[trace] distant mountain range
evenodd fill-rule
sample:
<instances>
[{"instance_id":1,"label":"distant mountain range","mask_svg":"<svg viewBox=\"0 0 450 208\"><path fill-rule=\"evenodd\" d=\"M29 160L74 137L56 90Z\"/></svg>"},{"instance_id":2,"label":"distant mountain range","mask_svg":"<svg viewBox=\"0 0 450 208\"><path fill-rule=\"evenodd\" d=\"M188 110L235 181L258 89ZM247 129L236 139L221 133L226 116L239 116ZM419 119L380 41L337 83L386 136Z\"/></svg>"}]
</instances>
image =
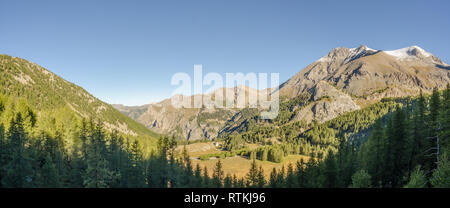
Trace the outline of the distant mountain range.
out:
<instances>
[{"instance_id":1,"label":"distant mountain range","mask_svg":"<svg viewBox=\"0 0 450 208\"><path fill-rule=\"evenodd\" d=\"M431 92L433 88L443 89L450 81L450 66L442 61L437 57L417 46L413 46L391 51L374 50L363 45L356 48L335 48L325 56L309 65L279 87L279 91L282 104L288 105L289 116L287 122L303 120L307 122L317 121L322 122L332 119L347 112L357 110L388 97L402 97L418 95L420 91L427 93ZM233 131L248 120L253 118L258 109L215 109L199 108L195 109L181 108L173 108L169 98L160 102L147 105L130 107L121 105L112 105L121 112L156 132L172 135L188 140L213 139L225 132ZM242 93L248 95L249 90L255 90L244 86L240 86L230 89L218 89L222 90L233 90L236 95Z\"/></svg>"}]
</instances>

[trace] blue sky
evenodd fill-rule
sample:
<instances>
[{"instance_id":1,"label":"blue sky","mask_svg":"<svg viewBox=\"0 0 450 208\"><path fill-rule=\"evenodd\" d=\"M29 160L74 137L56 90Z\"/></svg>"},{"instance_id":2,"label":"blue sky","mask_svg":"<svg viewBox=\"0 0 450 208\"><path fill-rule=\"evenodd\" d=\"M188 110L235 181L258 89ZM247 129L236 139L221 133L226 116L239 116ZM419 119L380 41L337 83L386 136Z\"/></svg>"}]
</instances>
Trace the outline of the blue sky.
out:
<instances>
[{"instance_id":1,"label":"blue sky","mask_svg":"<svg viewBox=\"0 0 450 208\"><path fill-rule=\"evenodd\" d=\"M390 50L417 45L439 57L446 63L450 63L450 0L410 1L268 1L232 0L178 1L102 1L98 0L82 1L14 1L0 0L0 53L24 58L40 65L87 90L95 96L106 102L130 105L139 105L161 100L170 96L176 87L170 85L171 76L177 72L193 73L193 64L202 64L204 73L215 72L223 74L227 72L280 72L281 83L309 64L323 56L336 47L356 47L362 44L374 49Z\"/></svg>"}]
</instances>

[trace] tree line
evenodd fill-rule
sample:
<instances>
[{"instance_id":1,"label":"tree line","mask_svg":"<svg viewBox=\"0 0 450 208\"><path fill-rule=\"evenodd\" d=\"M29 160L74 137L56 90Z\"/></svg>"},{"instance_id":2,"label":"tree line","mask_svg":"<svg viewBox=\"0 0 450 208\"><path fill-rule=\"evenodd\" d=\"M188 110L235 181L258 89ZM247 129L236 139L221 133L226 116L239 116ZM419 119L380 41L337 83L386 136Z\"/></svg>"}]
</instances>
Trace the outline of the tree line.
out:
<instances>
[{"instance_id":1,"label":"tree line","mask_svg":"<svg viewBox=\"0 0 450 208\"><path fill-rule=\"evenodd\" d=\"M47 118L45 122L22 100L11 104L6 97L0 97L0 187L78 187L95 188L118 187L169 187L173 188L182 187L270 187L274 188L287 187L428 187L450 187L449 146L450 123L449 119L450 89L442 91L434 90L431 96L422 95L415 99L407 99L393 110L388 112L383 116L373 116L374 124L366 127L371 132L366 140L349 139L349 135L339 129L332 129L340 133L323 133L322 127L310 131L311 133L317 131L318 136L311 135L310 139L294 140L290 143L274 145L257 149L249 153L252 160L251 168L245 177L239 178L235 175L225 174L220 158L211 174L198 164L194 167L185 148L180 156L174 152L177 142L174 138L164 136L159 138L156 149L146 155L138 140L128 138L116 131L107 131L100 120L71 118L61 127L56 127L59 121ZM323 149L325 154L310 153L311 157L307 161L301 160L271 171L269 178L265 178L264 169L256 164L256 159L278 161L286 152L299 151L302 146L300 142L324 141L328 144L324 137L333 137L333 148ZM334 122L322 124L329 125Z\"/></svg>"}]
</instances>

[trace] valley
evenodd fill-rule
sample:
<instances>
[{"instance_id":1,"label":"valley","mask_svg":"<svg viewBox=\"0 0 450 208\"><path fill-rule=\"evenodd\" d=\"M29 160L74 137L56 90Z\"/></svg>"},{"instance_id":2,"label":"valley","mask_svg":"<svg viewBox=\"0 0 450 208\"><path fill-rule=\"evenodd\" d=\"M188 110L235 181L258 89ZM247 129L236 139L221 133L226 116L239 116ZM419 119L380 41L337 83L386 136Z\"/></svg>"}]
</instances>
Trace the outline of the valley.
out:
<instances>
[{"instance_id":1,"label":"valley","mask_svg":"<svg viewBox=\"0 0 450 208\"><path fill-rule=\"evenodd\" d=\"M7 187L160 187L273 187L309 187L447 187L449 177L449 119L450 77L449 66L430 53L416 46L390 51L375 50L361 45L357 48L336 48L279 86L280 100L279 113L276 119L261 119L261 108L174 108L169 99L147 105L130 107L118 104L108 104L94 97L82 88L59 77L46 69L26 60L0 54L0 147L1 185ZM215 92L232 92L233 100L240 95L247 96L255 90L242 85L232 88L220 88Z\"/></svg>"}]
</instances>

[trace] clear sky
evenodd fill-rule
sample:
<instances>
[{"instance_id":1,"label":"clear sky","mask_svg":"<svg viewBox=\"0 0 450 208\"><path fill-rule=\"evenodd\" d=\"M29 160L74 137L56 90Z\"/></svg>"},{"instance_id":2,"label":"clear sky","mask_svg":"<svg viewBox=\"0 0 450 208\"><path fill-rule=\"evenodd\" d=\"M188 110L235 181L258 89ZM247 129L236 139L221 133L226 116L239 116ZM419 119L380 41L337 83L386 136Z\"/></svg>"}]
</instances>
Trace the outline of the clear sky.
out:
<instances>
[{"instance_id":1,"label":"clear sky","mask_svg":"<svg viewBox=\"0 0 450 208\"><path fill-rule=\"evenodd\" d=\"M106 102L130 105L139 105L161 100L170 96L176 87L170 85L171 76L177 72L193 73L193 64L202 64L204 73L215 72L223 74L227 72L279 72L281 83L309 64L325 55L332 49L340 46L352 48L364 44L373 49L390 50L417 45L439 57L446 63L450 63L450 0L392 1L318 1L206 0L116 1L91 0L87 1L42 1L0 0L0 53L24 58L40 65L87 90L95 96Z\"/></svg>"}]
</instances>

